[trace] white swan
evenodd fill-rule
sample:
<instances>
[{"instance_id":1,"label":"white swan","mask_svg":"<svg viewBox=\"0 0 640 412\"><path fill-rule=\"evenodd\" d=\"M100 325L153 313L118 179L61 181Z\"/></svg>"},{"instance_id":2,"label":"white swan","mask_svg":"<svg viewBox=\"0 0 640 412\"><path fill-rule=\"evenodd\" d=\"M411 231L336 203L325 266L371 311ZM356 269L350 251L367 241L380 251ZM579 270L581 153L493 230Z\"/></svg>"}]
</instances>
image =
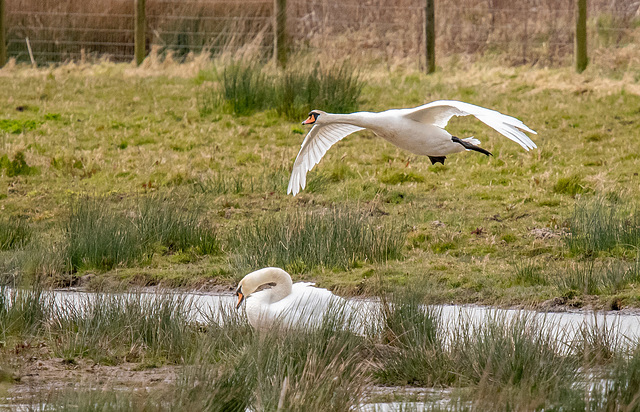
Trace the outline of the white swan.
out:
<instances>
[{"instance_id":1,"label":"white swan","mask_svg":"<svg viewBox=\"0 0 640 412\"><path fill-rule=\"evenodd\" d=\"M519 144L526 150L532 149L537 147L533 141L519 129L537 134L520 120L489 109L458 101L440 100L414 108L394 109L376 113L370 112L359 112L348 114L332 114L317 110L310 111L309 118L302 123L314 125L305 138L294 164L287 192L295 195L306 186L306 173L316 165L332 145L352 133L365 129L369 129L392 144L416 154L428 156L433 164L439 162L443 164L447 155L467 150L474 150L488 155L492 153L477 146L480 142L472 137L461 139L450 134L444 128L452 116L474 116L503 135Z\"/></svg>"},{"instance_id":2,"label":"white swan","mask_svg":"<svg viewBox=\"0 0 640 412\"><path fill-rule=\"evenodd\" d=\"M282 269L273 267L267 267L247 274L239 283L235 293L238 297L237 309L246 298L246 311L249 322L254 329L263 330L270 329L276 322L286 326L304 327L309 326L318 326L327 312L333 309L347 311L346 300L325 289L313 287L314 283L300 282L293 284L290 275ZM269 284L273 287L255 292L259 287Z\"/></svg>"}]
</instances>

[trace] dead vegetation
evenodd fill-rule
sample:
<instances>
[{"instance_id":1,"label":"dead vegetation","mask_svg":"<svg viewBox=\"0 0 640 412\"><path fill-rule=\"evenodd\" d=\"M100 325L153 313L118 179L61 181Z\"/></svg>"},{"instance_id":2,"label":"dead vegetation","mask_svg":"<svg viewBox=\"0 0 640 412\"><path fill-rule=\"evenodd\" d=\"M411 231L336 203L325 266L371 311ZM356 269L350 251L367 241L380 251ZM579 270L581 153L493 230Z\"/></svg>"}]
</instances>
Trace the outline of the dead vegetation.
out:
<instances>
[{"instance_id":1,"label":"dead vegetation","mask_svg":"<svg viewBox=\"0 0 640 412\"><path fill-rule=\"evenodd\" d=\"M437 54L475 60L489 57L508 65L530 65L553 66L570 64L573 52L574 2L570 0L528 0L515 4L507 0L461 1L436 1ZM392 64L407 62L421 65L424 57L424 0L367 1L363 2L329 0L321 2L289 0L287 4L288 31L294 49L313 49L334 58L372 58ZM97 3L68 0L61 1L7 0L9 53L20 61L28 61L26 38L30 39L36 61L40 63L91 59L105 54L118 61L130 61L133 54L134 1L119 0ZM147 5L147 44L161 52L170 52L175 57L185 57L190 53L234 51L251 43L255 52L262 56L269 55L272 45L272 2L259 0L246 2L235 0L196 0L187 2L148 0ZM639 6L635 2L594 0L589 2L589 41L592 58L618 65L637 63L638 18ZM601 52L612 48L625 50L612 57Z\"/></svg>"}]
</instances>

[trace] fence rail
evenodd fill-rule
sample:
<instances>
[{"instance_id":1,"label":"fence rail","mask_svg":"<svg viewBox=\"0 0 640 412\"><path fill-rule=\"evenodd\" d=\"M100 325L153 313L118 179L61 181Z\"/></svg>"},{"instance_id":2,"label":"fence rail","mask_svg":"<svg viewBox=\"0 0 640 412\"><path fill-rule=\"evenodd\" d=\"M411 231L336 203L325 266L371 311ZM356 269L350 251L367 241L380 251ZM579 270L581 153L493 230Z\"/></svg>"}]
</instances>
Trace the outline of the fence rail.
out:
<instances>
[{"instance_id":1,"label":"fence rail","mask_svg":"<svg viewBox=\"0 0 640 412\"><path fill-rule=\"evenodd\" d=\"M115 61L142 61L153 46L180 57L192 52L208 51L212 53L237 50L248 46L285 64L288 49L316 49L336 57L362 57L384 61L402 60L412 62L430 72L435 70L435 55L497 56L507 64L569 65L573 59L577 71L585 70L587 60L587 41L591 49L623 47L640 39L640 1L616 0L526 0L516 3L506 0L366 0L360 2L332 0L303 1L297 0L108 0L101 2L87 2L80 0L0 0L0 67L9 57L24 62L30 61L26 38L30 43L37 64L49 64L91 55L107 55Z\"/></svg>"}]
</instances>

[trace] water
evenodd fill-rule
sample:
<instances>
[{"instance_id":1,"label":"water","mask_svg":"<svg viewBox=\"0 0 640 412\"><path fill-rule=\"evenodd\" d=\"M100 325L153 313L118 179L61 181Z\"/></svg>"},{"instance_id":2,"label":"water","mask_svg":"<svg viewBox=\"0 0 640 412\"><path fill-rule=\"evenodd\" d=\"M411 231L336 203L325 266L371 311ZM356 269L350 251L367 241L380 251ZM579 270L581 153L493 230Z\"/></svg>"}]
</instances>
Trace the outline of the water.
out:
<instances>
[{"instance_id":1,"label":"water","mask_svg":"<svg viewBox=\"0 0 640 412\"><path fill-rule=\"evenodd\" d=\"M450 329L459 324L462 319L471 321L471 323L482 322L489 318L503 318L507 319L518 316L529 316L533 319L541 321L545 328L549 329L560 339L571 340L581 327L585 325L603 327L614 330L623 338L622 342L640 339L640 311L634 310L610 311L601 311L597 312L582 310L577 310L565 312L540 312L524 309L503 309L485 306L473 305L433 305L433 309L440 313L444 325ZM191 315L196 322L214 321L220 318L220 308L230 309L235 306L237 299L232 293L224 294L192 293L180 293L191 305ZM69 290L58 290L49 292L56 304L67 308L71 306L80 309L83 302L91 301L96 295L92 293ZM370 299L350 299L349 304L366 313L378 313L378 302ZM142 296L152 299L158 294L151 292L141 292Z\"/></svg>"}]
</instances>

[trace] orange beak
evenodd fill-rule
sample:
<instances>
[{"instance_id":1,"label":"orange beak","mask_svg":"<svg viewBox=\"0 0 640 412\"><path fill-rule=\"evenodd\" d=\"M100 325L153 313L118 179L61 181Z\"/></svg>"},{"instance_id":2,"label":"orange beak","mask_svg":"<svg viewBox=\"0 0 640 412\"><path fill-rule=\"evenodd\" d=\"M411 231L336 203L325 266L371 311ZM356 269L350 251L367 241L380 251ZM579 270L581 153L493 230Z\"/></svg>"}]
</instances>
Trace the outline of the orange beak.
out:
<instances>
[{"instance_id":1,"label":"orange beak","mask_svg":"<svg viewBox=\"0 0 640 412\"><path fill-rule=\"evenodd\" d=\"M312 124L316 121L315 120L314 116L310 115L306 120L302 122L303 125Z\"/></svg>"},{"instance_id":2,"label":"orange beak","mask_svg":"<svg viewBox=\"0 0 640 412\"><path fill-rule=\"evenodd\" d=\"M238 301L236 307L236 309L238 309L243 301L245 297L241 292L238 292Z\"/></svg>"}]
</instances>

